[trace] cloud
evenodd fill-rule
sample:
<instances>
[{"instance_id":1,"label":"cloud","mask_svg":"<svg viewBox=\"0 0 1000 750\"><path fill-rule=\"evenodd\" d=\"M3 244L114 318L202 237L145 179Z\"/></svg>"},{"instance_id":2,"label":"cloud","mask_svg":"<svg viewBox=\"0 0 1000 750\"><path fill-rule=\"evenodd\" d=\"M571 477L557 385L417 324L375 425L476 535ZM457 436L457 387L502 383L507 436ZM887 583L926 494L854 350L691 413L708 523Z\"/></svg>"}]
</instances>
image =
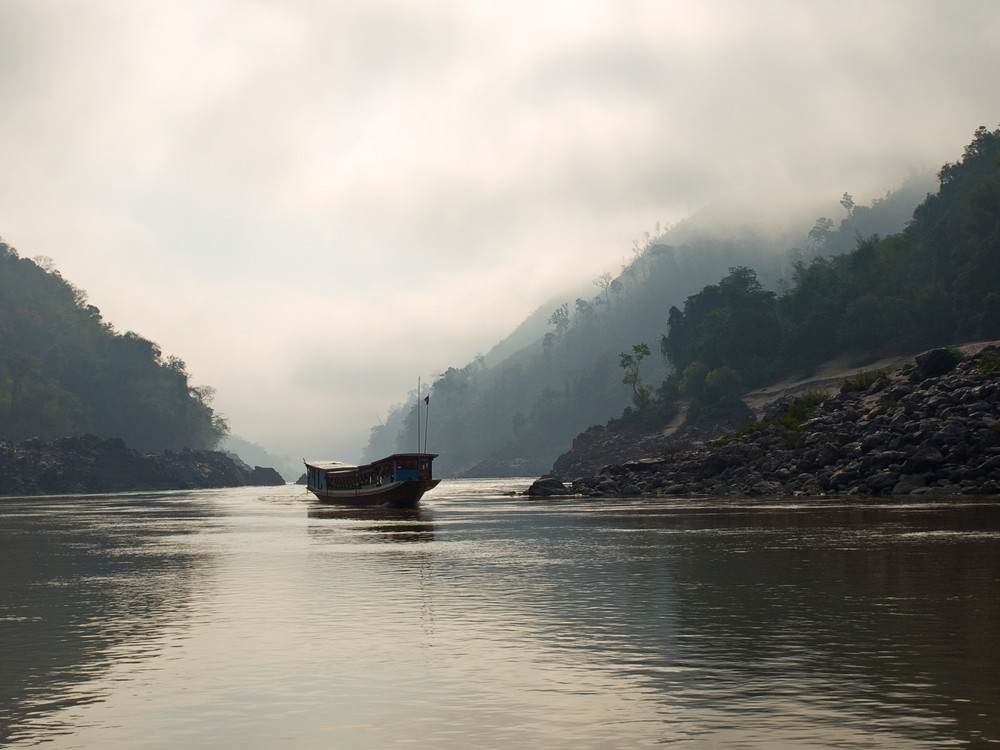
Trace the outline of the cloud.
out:
<instances>
[{"instance_id":1,"label":"cloud","mask_svg":"<svg viewBox=\"0 0 1000 750\"><path fill-rule=\"evenodd\" d=\"M404 395L416 377L460 365L491 346L555 290L617 267L641 233L726 194L754 194L778 212L799 198L835 200L845 189L864 202L899 184L908 172L956 159L978 124L995 125L1000 19L991 0L847 2L530 2L228 0L171 2L16 0L0 5L0 167L0 234L27 255L48 254L120 330L134 329L185 360L197 380L217 387L217 402L239 434L284 453L356 457L377 414Z\"/></svg>"}]
</instances>

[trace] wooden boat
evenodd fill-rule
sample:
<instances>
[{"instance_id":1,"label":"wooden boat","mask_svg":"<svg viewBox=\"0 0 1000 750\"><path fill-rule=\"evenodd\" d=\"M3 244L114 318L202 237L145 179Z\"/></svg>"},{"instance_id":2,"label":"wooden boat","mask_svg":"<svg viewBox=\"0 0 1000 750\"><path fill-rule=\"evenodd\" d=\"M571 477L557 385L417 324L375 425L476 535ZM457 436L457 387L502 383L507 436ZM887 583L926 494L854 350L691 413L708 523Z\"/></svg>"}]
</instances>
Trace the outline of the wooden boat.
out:
<instances>
[{"instance_id":1,"label":"wooden boat","mask_svg":"<svg viewBox=\"0 0 1000 750\"><path fill-rule=\"evenodd\" d=\"M415 507L426 492L435 487L441 481L432 477L432 463L437 454L421 453L399 453L362 466L357 466L334 461L306 461L307 487L322 502L364 506L388 505L395 507Z\"/></svg>"}]
</instances>

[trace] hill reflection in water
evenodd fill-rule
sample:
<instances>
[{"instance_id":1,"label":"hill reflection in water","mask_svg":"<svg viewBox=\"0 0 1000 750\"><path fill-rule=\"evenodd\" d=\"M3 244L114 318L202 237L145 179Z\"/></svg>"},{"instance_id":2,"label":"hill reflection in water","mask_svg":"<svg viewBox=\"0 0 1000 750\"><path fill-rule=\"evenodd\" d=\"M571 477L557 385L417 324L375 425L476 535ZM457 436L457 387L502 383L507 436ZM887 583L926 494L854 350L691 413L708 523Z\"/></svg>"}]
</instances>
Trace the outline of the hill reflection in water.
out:
<instances>
[{"instance_id":1,"label":"hill reflection in water","mask_svg":"<svg viewBox=\"0 0 1000 750\"><path fill-rule=\"evenodd\" d=\"M140 669L171 648L173 639L182 638L185 624L209 585L213 551L193 537L218 526L220 513L210 504L180 493L118 497L91 497L35 498L25 501L0 500L0 653L0 744L18 738L17 725L30 716L50 734L71 734L74 726L55 718L60 710L108 699L113 691L103 682L122 669Z\"/></svg>"}]
</instances>

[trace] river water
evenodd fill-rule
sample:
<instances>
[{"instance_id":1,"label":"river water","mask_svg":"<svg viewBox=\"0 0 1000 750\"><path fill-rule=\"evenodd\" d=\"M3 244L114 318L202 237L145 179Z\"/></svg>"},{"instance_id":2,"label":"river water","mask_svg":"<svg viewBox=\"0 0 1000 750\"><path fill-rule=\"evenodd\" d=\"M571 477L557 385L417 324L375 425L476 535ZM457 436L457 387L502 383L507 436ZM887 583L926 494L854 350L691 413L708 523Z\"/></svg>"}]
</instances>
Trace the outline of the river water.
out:
<instances>
[{"instance_id":1,"label":"river water","mask_svg":"<svg viewBox=\"0 0 1000 750\"><path fill-rule=\"evenodd\" d=\"M843 500L771 501L531 500L504 494L527 487L527 480L444 481L415 511L348 510L317 505L298 487L0 500L0 746L60 748L747 748L893 748L1000 747L1000 504L977 499L881 504Z\"/></svg>"}]
</instances>

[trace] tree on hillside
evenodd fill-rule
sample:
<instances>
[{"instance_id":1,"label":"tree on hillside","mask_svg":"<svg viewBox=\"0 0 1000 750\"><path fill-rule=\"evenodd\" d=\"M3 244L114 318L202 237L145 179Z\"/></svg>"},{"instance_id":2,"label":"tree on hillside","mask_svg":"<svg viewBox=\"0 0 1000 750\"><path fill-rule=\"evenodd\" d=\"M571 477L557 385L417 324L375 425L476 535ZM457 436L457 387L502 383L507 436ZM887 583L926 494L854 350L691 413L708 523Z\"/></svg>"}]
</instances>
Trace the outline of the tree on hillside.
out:
<instances>
[{"instance_id":1,"label":"tree on hillside","mask_svg":"<svg viewBox=\"0 0 1000 750\"><path fill-rule=\"evenodd\" d=\"M549 323L555 326L557 335L561 338L569 328L570 324L570 318L568 308L568 303L564 303L555 309L549 319Z\"/></svg>"},{"instance_id":2,"label":"tree on hillside","mask_svg":"<svg viewBox=\"0 0 1000 750\"><path fill-rule=\"evenodd\" d=\"M818 249L822 248L826 243L834 231L834 223L833 219L825 217L820 217L812 228L808 233L809 242L812 247Z\"/></svg>"},{"instance_id":3,"label":"tree on hillside","mask_svg":"<svg viewBox=\"0 0 1000 750\"><path fill-rule=\"evenodd\" d=\"M678 371L682 371L695 362L702 362L709 370L721 367L730 367L741 371L746 382L755 382L768 374L772 360L780 348L780 328L775 307L775 294L763 288L753 270L744 266L730 268L730 274L715 285L709 285L687 299L683 313L673 307L668 318L669 332L661 342L661 352L669 357Z\"/></svg>"},{"instance_id":4,"label":"tree on hillside","mask_svg":"<svg viewBox=\"0 0 1000 750\"><path fill-rule=\"evenodd\" d=\"M604 272L594 279L592 283L604 291L604 301L605 305L610 305L610 302L608 293L613 280L612 274L609 272Z\"/></svg>"},{"instance_id":5,"label":"tree on hillside","mask_svg":"<svg viewBox=\"0 0 1000 750\"><path fill-rule=\"evenodd\" d=\"M615 294L616 298L616 304L625 290L623 285L617 278L611 281L608 287L608 291Z\"/></svg>"},{"instance_id":6,"label":"tree on hillside","mask_svg":"<svg viewBox=\"0 0 1000 750\"><path fill-rule=\"evenodd\" d=\"M849 217L854 212L856 205L853 197L849 192L844 192L840 200L840 204L845 210Z\"/></svg>"},{"instance_id":7,"label":"tree on hillside","mask_svg":"<svg viewBox=\"0 0 1000 750\"><path fill-rule=\"evenodd\" d=\"M632 401L637 409L641 409L648 403L652 388L642 383L640 375L640 366L643 360L650 355L650 349L646 343L633 345L631 354L625 352L619 353L619 366L624 370L623 383L632 387Z\"/></svg>"}]
</instances>

